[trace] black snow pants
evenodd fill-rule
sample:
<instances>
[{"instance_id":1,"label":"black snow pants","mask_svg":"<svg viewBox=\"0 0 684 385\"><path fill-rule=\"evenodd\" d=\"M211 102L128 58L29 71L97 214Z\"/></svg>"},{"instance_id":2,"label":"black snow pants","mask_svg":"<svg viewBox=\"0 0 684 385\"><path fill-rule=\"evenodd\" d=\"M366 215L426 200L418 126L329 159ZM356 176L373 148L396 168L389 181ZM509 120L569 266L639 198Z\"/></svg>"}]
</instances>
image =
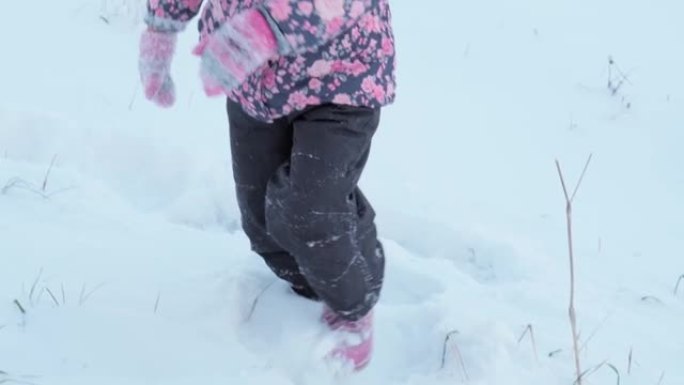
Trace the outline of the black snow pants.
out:
<instances>
[{"instance_id":1,"label":"black snow pants","mask_svg":"<svg viewBox=\"0 0 684 385\"><path fill-rule=\"evenodd\" d=\"M373 209L357 185L369 155L372 136L379 125L380 109L334 105L322 105L268 123L257 120L246 114L238 104L228 100L228 109L233 167L238 202L242 218L242 225L254 251L260 255L277 276L288 282L297 293L308 298L321 300L342 317L354 321L366 315L378 301L383 279L385 263L383 249L377 238Z\"/></svg>"}]
</instances>

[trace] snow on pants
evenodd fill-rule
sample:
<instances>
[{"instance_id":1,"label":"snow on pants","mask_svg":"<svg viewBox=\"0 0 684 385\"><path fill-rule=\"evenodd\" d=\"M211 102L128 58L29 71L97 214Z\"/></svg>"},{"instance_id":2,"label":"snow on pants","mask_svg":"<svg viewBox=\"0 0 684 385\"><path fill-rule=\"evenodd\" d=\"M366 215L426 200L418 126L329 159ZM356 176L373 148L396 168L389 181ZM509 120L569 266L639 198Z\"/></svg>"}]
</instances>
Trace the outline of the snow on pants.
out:
<instances>
[{"instance_id":1,"label":"snow on pants","mask_svg":"<svg viewBox=\"0 0 684 385\"><path fill-rule=\"evenodd\" d=\"M302 296L321 300L342 317L354 321L367 314L378 301L384 274L384 253L377 236L372 207L357 185L369 155L372 136L379 125L380 109L324 104L268 123L257 120L246 114L238 104L228 100L228 111L234 176L243 229L249 238L253 250L260 255L277 276L286 281Z\"/></svg>"}]
</instances>

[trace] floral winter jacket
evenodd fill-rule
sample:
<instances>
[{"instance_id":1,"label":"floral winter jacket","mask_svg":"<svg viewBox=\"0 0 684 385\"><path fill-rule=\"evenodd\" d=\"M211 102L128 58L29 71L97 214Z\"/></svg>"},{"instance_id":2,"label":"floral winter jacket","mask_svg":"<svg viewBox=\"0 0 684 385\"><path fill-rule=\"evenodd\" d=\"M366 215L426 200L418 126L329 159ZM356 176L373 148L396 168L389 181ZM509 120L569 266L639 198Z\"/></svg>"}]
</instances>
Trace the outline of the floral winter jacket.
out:
<instances>
[{"instance_id":1,"label":"floral winter jacket","mask_svg":"<svg viewBox=\"0 0 684 385\"><path fill-rule=\"evenodd\" d=\"M270 121L310 106L331 103L376 108L393 102L395 95L395 56L389 0L204 0L205 4L199 23L200 37L210 34L234 15L248 9L258 7L281 34L288 47L287 52L266 64L249 77L243 85L229 95L231 99L241 104L245 111L259 120ZM155 30L181 31L189 21L199 13L203 0L148 0L147 24Z\"/></svg>"}]
</instances>

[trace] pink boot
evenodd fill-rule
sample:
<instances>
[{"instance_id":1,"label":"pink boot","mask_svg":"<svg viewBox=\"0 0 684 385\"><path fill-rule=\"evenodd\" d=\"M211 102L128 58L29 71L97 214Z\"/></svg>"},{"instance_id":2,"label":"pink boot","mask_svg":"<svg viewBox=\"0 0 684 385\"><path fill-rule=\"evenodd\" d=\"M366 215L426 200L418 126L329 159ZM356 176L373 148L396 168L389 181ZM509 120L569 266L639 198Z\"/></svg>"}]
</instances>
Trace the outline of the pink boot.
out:
<instances>
[{"instance_id":1,"label":"pink boot","mask_svg":"<svg viewBox=\"0 0 684 385\"><path fill-rule=\"evenodd\" d=\"M337 334L336 347L329 353L329 357L339 360L346 364L350 364L354 371L359 371L366 367L370 361L373 347L373 316L372 311L362 318L356 321L348 321L339 316L326 306L323 313L322 320Z\"/></svg>"}]
</instances>

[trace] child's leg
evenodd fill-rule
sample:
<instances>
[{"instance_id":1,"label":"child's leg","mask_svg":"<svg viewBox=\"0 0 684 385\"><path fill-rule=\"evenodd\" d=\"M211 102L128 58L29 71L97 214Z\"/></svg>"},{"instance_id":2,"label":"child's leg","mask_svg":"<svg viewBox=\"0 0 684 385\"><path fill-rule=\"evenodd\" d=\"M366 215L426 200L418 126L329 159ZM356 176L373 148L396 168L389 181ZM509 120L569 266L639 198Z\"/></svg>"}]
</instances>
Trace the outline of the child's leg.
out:
<instances>
[{"instance_id":1,"label":"child's leg","mask_svg":"<svg viewBox=\"0 0 684 385\"><path fill-rule=\"evenodd\" d=\"M282 120L271 123L260 122L247 115L239 105L229 101L227 107L229 119L233 170L239 207L241 212L243 229L250 240L253 250L261 255L269 267L281 278L289 282L298 293L306 297L315 298L315 294L301 273L295 259L279 245L267 234L265 220L265 207L267 183L281 165L290 159L292 144L292 129L288 121Z\"/></svg>"},{"instance_id":2,"label":"child's leg","mask_svg":"<svg viewBox=\"0 0 684 385\"><path fill-rule=\"evenodd\" d=\"M357 185L370 151L371 140L379 123L380 111L366 108L328 105L311 109L292 120L293 140L291 159L280 167L268 186L266 205L266 221L269 234L295 258L303 274L321 299L338 314L349 320L356 320L368 313L378 300L384 272L384 255L376 234L373 210Z\"/></svg>"}]
</instances>

